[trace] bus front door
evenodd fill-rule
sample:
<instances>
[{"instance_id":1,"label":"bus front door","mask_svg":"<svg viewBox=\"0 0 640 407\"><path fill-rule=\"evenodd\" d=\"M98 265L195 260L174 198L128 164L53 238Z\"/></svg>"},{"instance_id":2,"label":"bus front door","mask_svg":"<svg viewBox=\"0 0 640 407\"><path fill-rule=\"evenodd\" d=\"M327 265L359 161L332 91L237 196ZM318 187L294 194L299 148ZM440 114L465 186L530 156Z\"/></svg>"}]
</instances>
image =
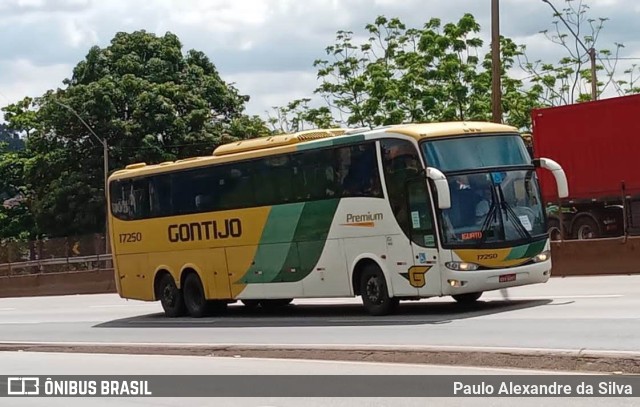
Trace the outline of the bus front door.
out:
<instances>
[{"instance_id":1,"label":"bus front door","mask_svg":"<svg viewBox=\"0 0 640 407\"><path fill-rule=\"evenodd\" d=\"M439 266L439 253L437 248L435 224L433 214L433 208L426 180L422 178L412 180L407 183L407 200L411 242L412 242L413 264L408 271L408 276L410 284L418 289L418 296L423 297L441 296L442 289Z\"/></svg>"}]
</instances>

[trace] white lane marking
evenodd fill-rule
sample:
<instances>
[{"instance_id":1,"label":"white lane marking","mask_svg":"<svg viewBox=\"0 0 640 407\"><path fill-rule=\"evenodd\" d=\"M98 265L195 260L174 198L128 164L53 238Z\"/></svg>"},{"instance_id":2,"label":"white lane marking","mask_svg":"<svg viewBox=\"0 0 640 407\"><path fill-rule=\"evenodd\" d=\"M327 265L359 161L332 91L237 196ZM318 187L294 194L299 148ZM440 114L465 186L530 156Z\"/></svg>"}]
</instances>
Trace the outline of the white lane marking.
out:
<instances>
[{"instance_id":1,"label":"white lane marking","mask_svg":"<svg viewBox=\"0 0 640 407\"><path fill-rule=\"evenodd\" d=\"M615 298L624 297L624 295L616 294L604 294L600 295L577 295L555 296L545 296L543 295L535 297L512 297L508 296L508 299L513 300L533 300L556 299L577 299L600 298ZM495 300L501 298L488 297L487 299Z\"/></svg>"},{"instance_id":2,"label":"white lane marking","mask_svg":"<svg viewBox=\"0 0 640 407\"><path fill-rule=\"evenodd\" d=\"M16 308L0 308L0 311L11 311L16 310Z\"/></svg>"}]
</instances>

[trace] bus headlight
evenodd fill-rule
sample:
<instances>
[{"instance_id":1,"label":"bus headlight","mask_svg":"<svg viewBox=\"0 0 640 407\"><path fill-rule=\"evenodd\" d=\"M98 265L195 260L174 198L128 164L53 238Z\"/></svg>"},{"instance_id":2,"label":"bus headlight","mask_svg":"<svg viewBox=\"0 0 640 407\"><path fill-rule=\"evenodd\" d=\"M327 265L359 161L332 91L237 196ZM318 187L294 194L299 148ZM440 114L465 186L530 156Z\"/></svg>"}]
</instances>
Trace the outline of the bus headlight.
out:
<instances>
[{"instance_id":1,"label":"bus headlight","mask_svg":"<svg viewBox=\"0 0 640 407\"><path fill-rule=\"evenodd\" d=\"M533 261L537 263L542 262L549 260L550 260L551 256L551 252L549 251L544 251L537 255L533 258Z\"/></svg>"},{"instance_id":2,"label":"bus headlight","mask_svg":"<svg viewBox=\"0 0 640 407\"><path fill-rule=\"evenodd\" d=\"M478 264L472 263L464 262L452 261L454 262L449 262L445 263L446 267L452 270L459 271L470 271L477 270L479 266Z\"/></svg>"}]
</instances>

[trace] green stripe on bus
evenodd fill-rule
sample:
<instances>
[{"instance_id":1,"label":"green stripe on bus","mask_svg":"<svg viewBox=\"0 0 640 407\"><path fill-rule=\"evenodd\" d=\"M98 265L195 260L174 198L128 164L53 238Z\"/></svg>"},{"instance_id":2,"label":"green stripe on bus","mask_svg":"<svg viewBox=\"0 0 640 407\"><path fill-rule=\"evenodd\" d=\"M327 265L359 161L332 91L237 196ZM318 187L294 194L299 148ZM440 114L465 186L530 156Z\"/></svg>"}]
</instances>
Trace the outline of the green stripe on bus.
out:
<instances>
[{"instance_id":1,"label":"green stripe on bus","mask_svg":"<svg viewBox=\"0 0 640 407\"><path fill-rule=\"evenodd\" d=\"M253 264L240 280L244 284L259 283L270 281L280 273L287 260L292 246L296 247L291 243L294 239L296 227L303 212L305 203L298 203L294 204L278 205L272 207L261 237L258 248L254 257Z\"/></svg>"},{"instance_id":2,"label":"green stripe on bus","mask_svg":"<svg viewBox=\"0 0 640 407\"><path fill-rule=\"evenodd\" d=\"M509 254L504 260L513 260L531 258L540 253L544 248L546 241L542 239L542 241L535 242L528 244L512 248L511 252Z\"/></svg>"},{"instance_id":3,"label":"green stripe on bus","mask_svg":"<svg viewBox=\"0 0 640 407\"><path fill-rule=\"evenodd\" d=\"M531 243L527 251L523 257L526 258L531 258L542 252L545 246L546 242L546 240L542 240L540 241Z\"/></svg>"},{"instance_id":4,"label":"green stripe on bus","mask_svg":"<svg viewBox=\"0 0 640 407\"><path fill-rule=\"evenodd\" d=\"M304 202L292 204L276 205L271 208L268 218L259 243L261 245L275 243L289 243L293 241L299 221L305 206Z\"/></svg>"},{"instance_id":5,"label":"green stripe on bus","mask_svg":"<svg viewBox=\"0 0 640 407\"><path fill-rule=\"evenodd\" d=\"M525 245L512 248L511 250L505 259L506 260L512 260L519 259L523 258L526 253L528 249L529 245Z\"/></svg>"},{"instance_id":6,"label":"green stripe on bus","mask_svg":"<svg viewBox=\"0 0 640 407\"><path fill-rule=\"evenodd\" d=\"M299 281L306 277L315 267L324 249L327 237L337 209L340 199L334 199L310 202L306 202L297 226L294 239L298 243L291 246L289 254L287 256L286 266L281 271L273 280L264 280L274 282L294 282ZM298 259L297 268L293 265L296 258ZM295 271L290 270L295 267Z\"/></svg>"}]
</instances>

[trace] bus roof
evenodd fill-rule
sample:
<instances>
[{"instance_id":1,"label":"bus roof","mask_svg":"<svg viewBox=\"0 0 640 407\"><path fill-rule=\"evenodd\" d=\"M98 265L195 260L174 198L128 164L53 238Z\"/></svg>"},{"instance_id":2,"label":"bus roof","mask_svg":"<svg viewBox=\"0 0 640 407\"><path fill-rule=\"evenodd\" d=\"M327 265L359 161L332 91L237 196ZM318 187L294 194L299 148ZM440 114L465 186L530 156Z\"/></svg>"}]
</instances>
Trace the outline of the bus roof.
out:
<instances>
[{"instance_id":1,"label":"bus roof","mask_svg":"<svg viewBox=\"0 0 640 407\"><path fill-rule=\"evenodd\" d=\"M109 179L126 178L185 169L196 166L230 162L292 152L299 150L323 147L364 140L368 137L377 138L386 134L398 134L408 136L417 140L450 136L473 135L492 133L508 133L519 132L515 127L501 124L484 122L442 122L440 123L421 123L392 125L371 129L357 129L341 128L308 130L289 134L274 135L228 143L217 147L211 156L195 157L151 165L140 163L131 164L113 173Z\"/></svg>"},{"instance_id":2,"label":"bus roof","mask_svg":"<svg viewBox=\"0 0 640 407\"><path fill-rule=\"evenodd\" d=\"M519 132L516 128L508 125L486 122L470 122L456 121L454 122L424 123L404 124L390 126L384 129L384 130L409 136L419 140L426 138L430 138L465 135L494 133Z\"/></svg>"}]
</instances>

